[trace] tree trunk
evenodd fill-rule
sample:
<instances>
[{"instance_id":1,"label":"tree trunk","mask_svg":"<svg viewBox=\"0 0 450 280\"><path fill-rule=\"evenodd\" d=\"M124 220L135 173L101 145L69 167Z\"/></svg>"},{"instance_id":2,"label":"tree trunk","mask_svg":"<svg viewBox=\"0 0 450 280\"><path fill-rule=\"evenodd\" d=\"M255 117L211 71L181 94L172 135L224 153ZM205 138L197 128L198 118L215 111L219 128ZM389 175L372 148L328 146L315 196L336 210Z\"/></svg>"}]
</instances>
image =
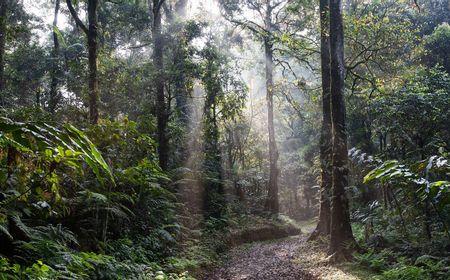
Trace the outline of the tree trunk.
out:
<instances>
[{"instance_id":1,"label":"tree trunk","mask_svg":"<svg viewBox=\"0 0 450 280\"><path fill-rule=\"evenodd\" d=\"M158 151L160 167L164 170L167 170L168 160L168 141L166 133L167 125L167 109L164 91L164 75L163 52L164 45L161 27L161 7L164 0L153 0L153 4L152 8L153 12L153 25L152 32L154 44L153 62L157 72L155 82L155 87L157 103L156 105L157 115L158 146Z\"/></svg>"},{"instance_id":2,"label":"tree trunk","mask_svg":"<svg viewBox=\"0 0 450 280\"><path fill-rule=\"evenodd\" d=\"M88 32L89 70L89 116L91 124L97 124L99 116L98 109L99 98L98 81L97 59L98 55L98 41L97 43L98 29L97 16L98 0L88 0L88 17L89 23Z\"/></svg>"},{"instance_id":3,"label":"tree trunk","mask_svg":"<svg viewBox=\"0 0 450 280\"><path fill-rule=\"evenodd\" d=\"M6 0L2 0L1 2L0 0L0 105L4 105L5 99L4 101L3 91L5 87L4 80L4 71L5 63L4 59L6 43L6 36L7 18L6 13L7 15L7 2Z\"/></svg>"},{"instance_id":4,"label":"tree trunk","mask_svg":"<svg viewBox=\"0 0 450 280\"><path fill-rule=\"evenodd\" d=\"M89 119L91 124L97 124L99 116L98 109L99 98L98 85L97 56L98 58L98 44L97 40L98 28L97 18L98 0L88 0L88 18L89 26L87 27L83 24L74 8L71 0L66 0L67 5L70 13L75 21L78 27L81 28L86 35L88 40L89 81L88 83L89 91Z\"/></svg>"},{"instance_id":5,"label":"tree trunk","mask_svg":"<svg viewBox=\"0 0 450 280\"><path fill-rule=\"evenodd\" d=\"M53 33L52 31L53 37L54 47L52 55L52 67L51 74L50 93L49 100L48 109L50 113L54 113L56 109L59 97L58 90L58 83L59 61L59 55L60 49L57 31L58 16L60 7L60 0L56 0L55 5L53 25Z\"/></svg>"},{"instance_id":6,"label":"tree trunk","mask_svg":"<svg viewBox=\"0 0 450 280\"><path fill-rule=\"evenodd\" d=\"M205 207L205 217L208 218L212 217L217 219L223 217L226 203L224 186L222 180L222 164L221 154L219 146L219 133L217 110L217 89L221 88L221 81L217 78L216 65L217 59L214 55L205 57L207 60L207 71L206 75L203 79L206 94L203 117L203 130L204 146L203 150L204 154L203 165L202 169L205 175L203 184L205 187L205 195L204 199Z\"/></svg>"},{"instance_id":7,"label":"tree trunk","mask_svg":"<svg viewBox=\"0 0 450 280\"><path fill-rule=\"evenodd\" d=\"M342 5L341 0L330 0L330 33L331 67L331 106L332 128L332 184L330 246L329 250L332 257L331 261L340 261L351 257L351 253L356 244L353 236L351 227L348 200L346 196L345 189L348 184L348 165L347 136L346 129L344 91L345 87L344 80L344 38L342 14Z\"/></svg>"},{"instance_id":8,"label":"tree trunk","mask_svg":"<svg viewBox=\"0 0 450 280\"><path fill-rule=\"evenodd\" d=\"M272 10L271 1L267 1L266 5L265 24L265 29L268 31L269 35L265 35L264 41L265 57L266 87L266 98L268 114L268 123L269 145L269 173L268 196L266 202L265 209L270 212L276 214L279 212L278 187L278 174L279 172L277 164L278 158L279 156L276 143L274 127L273 104L273 67L274 69L273 60L273 42L270 33L273 27L272 18Z\"/></svg>"},{"instance_id":9,"label":"tree trunk","mask_svg":"<svg viewBox=\"0 0 450 280\"><path fill-rule=\"evenodd\" d=\"M265 52L265 60L266 82L266 95L268 114L268 121L269 143L269 176L268 195L265 207L267 210L275 214L279 212L278 189L278 168L277 164L278 158L278 154L275 136L274 126L273 105L273 46L269 38L266 38L264 42Z\"/></svg>"},{"instance_id":10,"label":"tree trunk","mask_svg":"<svg viewBox=\"0 0 450 280\"><path fill-rule=\"evenodd\" d=\"M330 69L330 45L328 33L329 33L329 0L320 0L321 46L321 64L322 86L322 105L323 115L320 139L320 152L321 174L319 220L315 230L310 237L309 240L313 240L322 235L328 235L330 232L331 215L330 206L330 200L332 180L332 173L331 164L332 158L331 154L332 150L332 140L331 109L330 88L331 84Z\"/></svg>"}]
</instances>

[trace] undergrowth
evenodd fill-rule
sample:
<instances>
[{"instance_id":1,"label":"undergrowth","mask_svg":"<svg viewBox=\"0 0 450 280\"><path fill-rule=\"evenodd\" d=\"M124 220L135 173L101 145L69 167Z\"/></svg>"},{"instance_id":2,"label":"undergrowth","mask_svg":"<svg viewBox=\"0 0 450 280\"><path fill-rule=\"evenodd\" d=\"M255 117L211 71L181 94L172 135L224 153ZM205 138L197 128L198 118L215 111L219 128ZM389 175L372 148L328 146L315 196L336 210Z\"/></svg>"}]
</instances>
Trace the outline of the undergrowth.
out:
<instances>
[{"instance_id":1,"label":"undergrowth","mask_svg":"<svg viewBox=\"0 0 450 280\"><path fill-rule=\"evenodd\" d=\"M403 253L395 252L390 249L377 250L371 249L363 254L355 254L355 262L362 266L371 270L379 275L373 277L372 280L443 280L450 279L450 257L438 257L429 255L425 255L415 258L411 258L405 257Z\"/></svg>"}]
</instances>

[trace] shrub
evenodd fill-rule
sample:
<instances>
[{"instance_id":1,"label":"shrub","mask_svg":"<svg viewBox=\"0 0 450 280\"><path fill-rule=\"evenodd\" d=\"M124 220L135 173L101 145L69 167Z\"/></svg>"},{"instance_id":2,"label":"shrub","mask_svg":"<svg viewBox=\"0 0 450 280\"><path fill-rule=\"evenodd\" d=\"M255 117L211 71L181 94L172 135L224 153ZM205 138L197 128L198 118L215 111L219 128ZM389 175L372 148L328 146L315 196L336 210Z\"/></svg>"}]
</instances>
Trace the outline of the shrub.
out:
<instances>
[{"instance_id":1,"label":"shrub","mask_svg":"<svg viewBox=\"0 0 450 280\"><path fill-rule=\"evenodd\" d=\"M355 260L360 264L364 266L368 267L372 270L378 272L385 270L387 267L387 257L391 252L387 250L382 251L378 253L377 253L373 250L369 250L367 253L363 254L355 254Z\"/></svg>"},{"instance_id":2,"label":"shrub","mask_svg":"<svg viewBox=\"0 0 450 280\"><path fill-rule=\"evenodd\" d=\"M406 265L401 264L401 265L391 269L384 272L383 272L382 276L375 277L374 280L431 280L433 279L430 274L429 272L422 268L414 266Z\"/></svg>"}]
</instances>

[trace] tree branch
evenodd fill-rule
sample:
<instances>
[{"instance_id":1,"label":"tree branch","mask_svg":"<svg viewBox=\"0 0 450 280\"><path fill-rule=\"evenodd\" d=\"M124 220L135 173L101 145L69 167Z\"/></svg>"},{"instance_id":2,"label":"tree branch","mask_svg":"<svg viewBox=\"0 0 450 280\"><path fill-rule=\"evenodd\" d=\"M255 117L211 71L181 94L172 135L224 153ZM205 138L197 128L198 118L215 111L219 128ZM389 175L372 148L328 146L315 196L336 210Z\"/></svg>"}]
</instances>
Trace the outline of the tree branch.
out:
<instances>
[{"instance_id":1,"label":"tree branch","mask_svg":"<svg viewBox=\"0 0 450 280\"><path fill-rule=\"evenodd\" d=\"M159 0L157 4L156 5L156 13L159 13L163 4L165 3L165 0Z\"/></svg>"},{"instance_id":2,"label":"tree branch","mask_svg":"<svg viewBox=\"0 0 450 280\"><path fill-rule=\"evenodd\" d=\"M80 19L78 16L78 15L74 8L71 0L66 0L67 5L70 12L70 13L75 21L78 27L79 26L86 34L87 35L89 31L88 30L88 29Z\"/></svg>"}]
</instances>

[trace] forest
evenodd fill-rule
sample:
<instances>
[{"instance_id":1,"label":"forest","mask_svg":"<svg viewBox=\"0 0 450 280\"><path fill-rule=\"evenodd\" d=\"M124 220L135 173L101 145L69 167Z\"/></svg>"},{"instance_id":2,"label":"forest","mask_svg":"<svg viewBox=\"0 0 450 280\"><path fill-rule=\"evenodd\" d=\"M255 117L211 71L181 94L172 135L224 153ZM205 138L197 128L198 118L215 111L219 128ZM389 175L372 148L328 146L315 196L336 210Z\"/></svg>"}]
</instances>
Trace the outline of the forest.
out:
<instances>
[{"instance_id":1,"label":"forest","mask_svg":"<svg viewBox=\"0 0 450 280\"><path fill-rule=\"evenodd\" d=\"M360 280L450 280L450 0L0 0L0 280L90 279L97 280Z\"/></svg>"}]
</instances>

